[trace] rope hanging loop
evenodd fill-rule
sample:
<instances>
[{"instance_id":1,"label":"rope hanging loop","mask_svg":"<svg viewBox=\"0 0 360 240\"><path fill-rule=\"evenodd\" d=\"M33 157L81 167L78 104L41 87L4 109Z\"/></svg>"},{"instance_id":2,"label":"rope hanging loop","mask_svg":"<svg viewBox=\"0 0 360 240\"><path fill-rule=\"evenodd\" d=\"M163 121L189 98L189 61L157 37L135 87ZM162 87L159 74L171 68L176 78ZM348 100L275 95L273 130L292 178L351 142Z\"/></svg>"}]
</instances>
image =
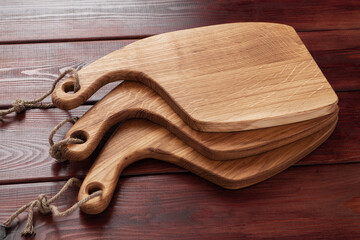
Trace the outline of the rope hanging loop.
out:
<instances>
[{"instance_id":1,"label":"rope hanging loop","mask_svg":"<svg viewBox=\"0 0 360 240\"><path fill-rule=\"evenodd\" d=\"M11 224L16 217L27 209L28 209L28 216L26 226L21 234L24 235L36 235L33 224L33 218L34 208L37 207L40 213L45 214L52 213L53 216L59 217L66 216L70 214L79 208L85 203L98 196L102 196L102 190L97 191L91 194L85 198L75 203L74 205L62 212L59 211L57 207L53 204L57 199L73 185L80 187L82 182L82 181L76 178L70 178L60 190L59 192L49 199L45 194L40 194L37 198L37 200L33 200L21 207L15 212L4 222L4 227L9 228Z\"/></svg>"},{"instance_id":2,"label":"rope hanging loop","mask_svg":"<svg viewBox=\"0 0 360 240\"><path fill-rule=\"evenodd\" d=\"M9 108L5 110L0 110L0 119L9 114L15 112L18 114L28 109L34 109L36 108L41 109L45 109L50 108L55 106L51 103L43 103L42 101L51 94L54 90L58 82L64 78L67 74L72 73L72 75L74 79L74 92L76 92L80 89L79 76L77 71L73 68L69 68L59 75L57 79L54 81L50 90L42 96L36 99L30 101L26 101L22 99L17 99L12 103L12 107Z\"/></svg>"}]
</instances>

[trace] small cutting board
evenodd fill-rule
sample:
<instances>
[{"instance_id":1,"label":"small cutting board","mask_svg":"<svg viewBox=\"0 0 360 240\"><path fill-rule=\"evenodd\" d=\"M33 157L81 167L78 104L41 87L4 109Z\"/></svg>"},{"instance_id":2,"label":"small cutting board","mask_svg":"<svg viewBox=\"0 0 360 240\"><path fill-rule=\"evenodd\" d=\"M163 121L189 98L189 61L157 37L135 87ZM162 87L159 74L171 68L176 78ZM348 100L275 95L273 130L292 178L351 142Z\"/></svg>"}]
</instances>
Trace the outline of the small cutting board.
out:
<instances>
[{"instance_id":1,"label":"small cutting board","mask_svg":"<svg viewBox=\"0 0 360 240\"><path fill-rule=\"evenodd\" d=\"M229 132L277 126L316 118L332 113L337 102L337 96L293 28L286 25L270 23L231 23L171 32L154 36L140 40L107 55L79 71L80 83L80 90L75 93L68 92L73 88L73 78L71 77L58 86L52 96L55 106L64 109L71 109L82 104L100 88L110 82L122 80L139 81L156 91L191 128L201 131L214 132Z\"/></svg>"},{"instance_id":2,"label":"small cutting board","mask_svg":"<svg viewBox=\"0 0 360 240\"><path fill-rule=\"evenodd\" d=\"M154 158L175 164L189 170L198 175L208 180L225 188L232 189L236 189L248 186L264 180L280 172L301 159L312 151L328 138L335 127L336 120L326 126L321 130L307 137L282 147L254 156L235 160L223 161L215 161L207 159L177 138L165 129L148 121L136 119L128 121L121 125L113 136L107 143L97 158L85 179L80 189L78 196L79 201L87 197L89 193L102 189L102 195L91 200L82 206L81 210L89 214L97 214L105 210L109 204L117 184L119 176L124 168L135 161L146 158Z\"/></svg>"},{"instance_id":3,"label":"small cutting board","mask_svg":"<svg viewBox=\"0 0 360 240\"><path fill-rule=\"evenodd\" d=\"M79 161L87 158L96 148L106 132L111 127L121 121L133 118L142 118L147 119L164 127L197 151L209 159L220 160L226 160L244 157L261 153L281 146L297 140L318 131L337 117L337 109L332 114L317 118L301 122L268 128L236 132L221 133L215 132L200 132L189 127L157 93L143 84L129 81L125 81L108 94L78 120L67 133L65 138L71 137L79 137L87 141L82 144L77 144L69 145L64 150L65 157L72 161Z\"/></svg>"}]
</instances>

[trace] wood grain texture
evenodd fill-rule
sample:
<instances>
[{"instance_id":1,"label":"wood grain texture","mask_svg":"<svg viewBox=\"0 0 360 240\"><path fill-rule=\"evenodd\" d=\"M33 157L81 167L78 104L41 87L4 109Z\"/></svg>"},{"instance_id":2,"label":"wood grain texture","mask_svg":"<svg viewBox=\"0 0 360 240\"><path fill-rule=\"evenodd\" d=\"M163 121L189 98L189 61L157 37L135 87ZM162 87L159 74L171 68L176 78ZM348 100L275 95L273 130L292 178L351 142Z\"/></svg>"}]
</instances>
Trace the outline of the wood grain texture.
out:
<instances>
[{"instance_id":1,"label":"wood grain texture","mask_svg":"<svg viewBox=\"0 0 360 240\"><path fill-rule=\"evenodd\" d=\"M91 107L87 106L83 106L71 111L62 111L58 109L40 110L32 110L24 114L17 115L16 117L6 117L0 124L0 184L62 180L72 177L84 177L101 148L112 133L111 128L109 133L105 135L99 147L87 161L57 164L50 156L48 152L49 148L48 137L51 130L62 120L69 117L79 117ZM143 174L152 174L168 172L182 172L183 170L162 162L145 160L135 164L127 169L124 174L127 176ZM54 140L57 141L61 139L71 125L67 124L56 133Z\"/></svg>"},{"instance_id":2,"label":"wood grain texture","mask_svg":"<svg viewBox=\"0 0 360 240\"><path fill-rule=\"evenodd\" d=\"M332 113L337 102L337 96L292 27L286 25L266 23L232 23L191 29L167 33L140 40L105 56L79 71L80 89L75 93L68 93L68 89L73 88L74 80L72 76L59 84L52 94L53 104L62 109L72 109L82 104L101 87L110 82L122 80L139 81L156 91L190 127L199 131L214 132L230 132L277 126L311 119Z\"/></svg>"},{"instance_id":3,"label":"wood grain texture","mask_svg":"<svg viewBox=\"0 0 360 240\"><path fill-rule=\"evenodd\" d=\"M240 22L274 22L288 24L294 26L296 30L307 31L333 29L346 29L359 28L360 18L360 4L357 0L331 1L322 0L314 2L309 0L299 1L272 0L265 3L257 1L242 1L238 0L226 1L211 1L207 0L193 1L163 1L159 0L145 1L108 1L103 4L94 0L72 1L68 0L59 2L48 0L37 1L32 3L23 0L21 1L6 1L1 4L0 13L2 17L0 23L1 34L0 42L51 41L67 41L77 39L102 39L139 37L187 28L197 27L221 23Z\"/></svg>"},{"instance_id":4,"label":"wood grain texture","mask_svg":"<svg viewBox=\"0 0 360 240\"><path fill-rule=\"evenodd\" d=\"M209 159L220 160L227 160L250 156L264 152L284 145L293 142L318 131L337 117L338 109L329 115L307 121L268 128L237 132L225 133L213 133L196 131L189 127L156 92L142 84L135 82L125 81L117 87L98 102L72 126L66 134L65 138L76 137L81 137L87 141L81 144L75 144L67 145L64 149L64 156L71 161L80 161L88 158L98 145L106 132L114 125L126 119L138 118L147 119L164 127L197 151Z\"/></svg>"},{"instance_id":5,"label":"wood grain texture","mask_svg":"<svg viewBox=\"0 0 360 240\"><path fill-rule=\"evenodd\" d=\"M226 191L192 174L153 174L185 171L172 165L153 160L137 162L125 169L124 176L143 174L147 176L123 177L108 210L95 217L77 213L61 219L35 215L36 239L252 239L360 239L359 222L359 166L350 162L358 162L360 158L360 131L359 92L340 92L340 119L334 134L320 147L294 167L262 183L237 191ZM227 22L246 21L263 21L285 23L294 26L302 39L322 71L334 89L344 91L360 90L360 77L359 17L359 2L354 0L286 1L282 0L258 1L130 1L108 1L100 3L92 0L68 1L39 0L31 2L21 0L0 2L0 108L9 106L14 99L20 97L31 99L45 93L61 69L73 66L80 68L106 54L122 47L123 40L113 41L108 40L135 38L181 29ZM48 155L47 135L53 126L68 115L64 112L53 109L46 111L33 110L17 116L14 123L11 117L0 123L0 184L11 183L6 186L0 185L0 217L2 221L20 206L40 193L55 194L64 183L56 182L17 184L12 183L63 180L71 176L83 177L91 163L87 162L55 165ZM68 207L76 200L78 189L74 190L59 200L61 209ZM14 225L7 239L20 239L20 232L25 224L23 220L19 226ZM87 104L93 104L118 84L102 88ZM70 114L80 116L87 110L77 109ZM56 136L61 140L69 125ZM25 220L26 214L21 214L20 219Z\"/></svg>"},{"instance_id":6,"label":"wood grain texture","mask_svg":"<svg viewBox=\"0 0 360 240\"><path fill-rule=\"evenodd\" d=\"M40 110L31 110L25 113L20 114L15 117L10 116L5 118L5 120L0 122L0 155L0 184L25 182L44 181L67 179L73 176L83 177L87 172L98 151L91 156L87 161L62 164L55 164L53 159L48 154L49 145L47 140L49 134L53 127L65 118L70 117L81 117L85 112L89 110L90 106L83 106L69 112L63 111L58 109ZM360 158L360 149L358 145L360 141L360 108L356 107L360 100L360 96L359 92L339 92L339 107L340 107L338 124L334 132L328 140L311 154L296 164L302 165L335 164L344 163L359 162ZM137 162L125 169L124 176L133 175L184 171L181 169L166 163L151 160L146 160L141 162ZM61 140L71 126L66 124L55 136L55 140ZM105 144L103 139L101 145Z\"/></svg>"},{"instance_id":7,"label":"wood grain texture","mask_svg":"<svg viewBox=\"0 0 360 240\"><path fill-rule=\"evenodd\" d=\"M334 86L337 90L342 91L360 90L360 81L355 79L359 73L357 72L360 68L360 57L358 50L342 50L340 51L332 51L330 55L325 52L320 52L316 54L316 60L319 65L323 65L322 71L325 73L328 79L330 78L334 82ZM345 83L343 84L339 82Z\"/></svg>"},{"instance_id":8,"label":"wood grain texture","mask_svg":"<svg viewBox=\"0 0 360 240\"><path fill-rule=\"evenodd\" d=\"M9 105L17 98L21 97L28 100L37 98L42 95L50 89L53 82L61 72L71 67L78 69L100 57L120 48L134 41L120 41L86 42L66 43L54 43L11 45L0 45L0 50L3 54L0 63L0 106L4 107ZM93 96L90 100L98 100L119 83L115 83L110 86L105 86L103 90ZM51 102L51 97L48 97L44 102Z\"/></svg>"},{"instance_id":9,"label":"wood grain texture","mask_svg":"<svg viewBox=\"0 0 360 240\"><path fill-rule=\"evenodd\" d=\"M312 32L297 32L307 48L312 53L328 51L331 49L333 51L348 49L354 50L359 49L360 45L358 41L360 34L360 30L352 29L354 30L335 30Z\"/></svg>"},{"instance_id":10,"label":"wood grain texture","mask_svg":"<svg viewBox=\"0 0 360 240\"><path fill-rule=\"evenodd\" d=\"M193 239L240 239L337 239L358 239L360 235L360 215L357 207L359 195L360 178L358 176L360 164L342 164L334 165L293 167L263 182L250 187L234 191L223 189L192 174L167 174L121 178L112 201L106 211L96 216L82 214L78 211L64 218L57 218L46 215L35 214L36 239ZM47 183L0 185L0 216L1 222L20 206L42 193L52 196L61 188L64 182L47 182ZM78 190L73 188L56 202L60 209L65 209L75 202ZM26 214L22 214L9 231L9 239L19 239L21 230L25 225Z\"/></svg>"},{"instance_id":11,"label":"wood grain texture","mask_svg":"<svg viewBox=\"0 0 360 240\"><path fill-rule=\"evenodd\" d=\"M346 162L356 162L360 159L359 148L360 138L360 134L357 134L357 131L360 131L360 108L357 107L360 101L360 92L359 91L355 92L346 92L338 93L340 100L340 105L339 118L341 119L335 131L335 134L317 150L307 158L303 161L309 164L331 164L331 163L335 164L347 158ZM350 123L353 122L354 124Z\"/></svg>"},{"instance_id":12,"label":"wood grain texture","mask_svg":"<svg viewBox=\"0 0 360 240\"><path fill-rule=\"evenodd\" d=\"M307 155L327 139L333 131L336 125L337 119L319 131L295 142L286 145L261 154L233 160L223 161L217 161L209 160L194 150L165 129L153 123L143 120L135 119L122 124L105 146L94 163L86 177L79 191L78 200L80 201L88 197L91 193L99 190L103 191L102 195L92 199L81 206L81 210L88 214L98 214L104 211L108 206L112 197L122 170L132 163L138 160L149 157L159 159L182 167L218 185L228 189L238 189L252 185L267 179L284 170Z\"/></svg>"},{"instance_id":13,"label":"wood grain texture","mask_svg":"<svg viewBox=\"0 0 360 240\"><path fill-rule=\"evenodd\" d=\"M54 43L28 44L0 45L1 58L0 65L0 107L8 107L14 100L20 96L26 99L33 99L41 95L48 90L60 71L72 67L79 69L101 57L126 45L134 41L121 40L117 41L102 41L80 42ZM300 32L299 35L332 86L336 90L349 90L360 89L360 82L357 77L360 73L360 48L359 44L360 30L339 30L337 31ZM91 101L96 101L100 99L119 83L112 83L103 87L90 98ZM50 96L44 101L51 102Z\"/></svg>"}]
</instances>

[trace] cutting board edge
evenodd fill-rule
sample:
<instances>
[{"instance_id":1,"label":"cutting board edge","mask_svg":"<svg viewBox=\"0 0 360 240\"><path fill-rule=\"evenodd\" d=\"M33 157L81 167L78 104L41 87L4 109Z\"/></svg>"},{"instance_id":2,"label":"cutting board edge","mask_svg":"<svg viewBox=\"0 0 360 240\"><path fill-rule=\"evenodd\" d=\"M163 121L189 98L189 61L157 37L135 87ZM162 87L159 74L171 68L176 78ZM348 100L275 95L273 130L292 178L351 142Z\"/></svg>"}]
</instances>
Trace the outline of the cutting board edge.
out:
<instances>
[{"instance_id":1,"label":"cutting board edge","mask_svg":"<svg viewBox=\"0 0 360 240\"><path fill-rule=\"evenodd\" d=\"M234 190L250 186L263 181L283 171L302 159L313 151L326 141L331 135L337 126L338 118L336 118L336 120L324 128L329 127L329 130L310 148L300 154L290 161L276 167L276 168L266 171L247 179L238 181L234 181L233 179L227 178L229 179L223 178L223 182L222 183L217 185L227 189Z\"/></svg>"},{"instance_id":2,"label":"cutting board edge","mask_svg":"<svg viewBox=\"0 0 360 240\"><path fill-rule=\"evenodd\" d=\"M334 92L334 99L333 103L320 108L314 109L310 111L303 112L300 114L296 113L287 115L283 115L279 117L276 117L258 120L254 120L252 119L243 121L226 123L226 126L224 123L214 122L200 121L194 118L190 119L194 122L185 121L189 126L196 130L204 132L224 132L243 131L264 128L272 127L304 121L328 115L336 111L336 109L338 106L338 97Z\"/></svg>"}]
</instances>

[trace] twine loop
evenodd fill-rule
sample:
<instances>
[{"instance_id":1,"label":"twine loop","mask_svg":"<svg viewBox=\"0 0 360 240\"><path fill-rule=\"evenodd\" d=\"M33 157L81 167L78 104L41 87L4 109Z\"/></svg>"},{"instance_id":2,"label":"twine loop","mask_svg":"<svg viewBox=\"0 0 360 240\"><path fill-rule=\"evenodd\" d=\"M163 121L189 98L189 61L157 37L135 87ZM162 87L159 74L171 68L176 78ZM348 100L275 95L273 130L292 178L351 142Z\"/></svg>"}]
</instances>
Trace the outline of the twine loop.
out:
<instances>
[{"instance_id":1,"label":"twine loop","mask_svg":"<svg viewBox=\"0 0 360 240\"><path fill-rule=\"evenodd\" d=\"M63 147L68 144L79 144L85 142L81 139L72 137L58 141L59 142L54 143L53 138L55 134L65 123L69 122L73 124L79 119L77 118L67 118L69 119L65 119L56 126L55 127L51 132L49 136L49 141L50 147L49 152L50 156L57 160L59 162L63 162L67 160L64 155L63 152Z\"/></svg>"},{"instance_id":2,"label":"twine loop","mask_svg":"<svg viewBox=\"0 0 360 240\"><path fill-rule=\"evenodd\" d=\"M97 191L91 194L85 198L75 203L74 205L62 212L60 212L56 206L51 203L55 202L65 191L67 191L70 186L75 185L80 188L82 182L76 178L70 178L57 194L56 194L51 198L49 200L45 194L40 194L37 198L37 200L33 200L21 207L14 213L4 222L4 226L10 228L11 224L16 217L27 209L29 209L27 223L25 228L21 234L24 235L35 235L33 223L33 218L34 208L37 207L40 213L45 214L51 213L55 216L66 216L73 212L80 207L85 203L94 198L98 196L102 195L102 190Z\"/></svg>"},{"instance_id":3,"label":"twine loop","mask_svg":"<svg viewBox=\"0 0 360 240\"><path fill-rule=\"evenodd\" d=\"M0 119L5 116L13 112L20 113L26 109L39 108L43 109L50 108L54 106L52 103L43 103L42 101L51 94L54 90L58 82L64 78L68 73L72 73L72 75L74 79L74 92L76 92L80 89L79 76L77 72L74 68L69 68L59 75L57 79L54 81L50 90L42 96L37 99L32 100L30 101L26 101L22 99L17 99L12 103L12 107L4 110L0 110Z\"/></svg>"},{"instance_id":4,"label":"twine loop","mask_svg":"<svg viewBox=\"0 0 360 240\"><path fill-rule=\"evenodd\" d=\"M10 227L12 222L16 217L27 209L28 209L28 216L26 226L21 235L35 235L33 223L33 218L34 208L37 207L40 213L45 214L51 213L55 216L65 216L70 214L90 200L102 194L101 190L95 192L89 195L85 198L77 202L71 207L62 212L52 203L57 200L71 185L81 186L81 180L74 178L70 178L59 192L49 199L45 194L40 194L37 199L29 202L21 207L4 222L4 227ZM51 103L43 103L42 101L54 91L57 83L69 73L72 73L74 80L74 92L77 92L80 88L78 72L73 67L65 71L61 74L58 77L53 83L51 89L45 94L39 98L31 101L26 101L22 99L17 99L12 103L12 107L5 110L0 110L0 119L4 116L13 112L20 113L26 109L35 108L49 108L55 106ZM58 161L61 162L66 160L63 154L62 148L67 144L77 144L85 142L81 139L71 137L54 143L53 138L58 129L68 122L73 123L74 124L79 118L73 118L75 119L68 118L59 123L51 132L49 136L49 141L50 147L49 151L50 155Z\"/></svg>"}]
</instances>

